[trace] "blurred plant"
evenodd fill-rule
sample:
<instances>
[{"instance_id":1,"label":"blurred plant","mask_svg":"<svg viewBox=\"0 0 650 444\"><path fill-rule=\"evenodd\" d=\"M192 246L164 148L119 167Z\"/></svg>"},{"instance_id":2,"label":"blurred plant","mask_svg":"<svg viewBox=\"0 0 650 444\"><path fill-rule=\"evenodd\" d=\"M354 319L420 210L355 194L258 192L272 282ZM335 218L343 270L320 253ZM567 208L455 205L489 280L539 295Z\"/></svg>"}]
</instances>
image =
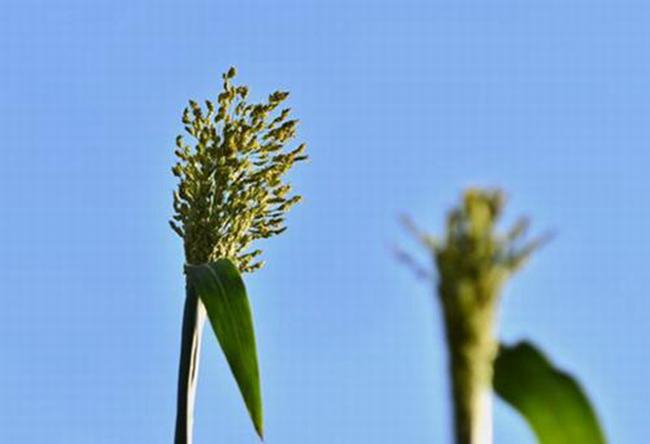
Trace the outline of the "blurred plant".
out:
<instances>
[{"instance_id":1,"label":"blurred plant","mask_svg":"<svg viewBox=\"0 0 650 444\"><path fill-rule=\"evenodd\" d=\"M291 186L283 181L283 176L295 163L306 159L304 143L289 151L283 149L295 137L298 121L289 119L290 108L275 112L290 93L279 91L271 94L266 102L254 104L247 103L248 87L231 85L236 72L232 67L223 76L223 89L215 103L206 99L204 108L192 100L184 111L182 120L187 133L194 141L188 145L182 136L177 136L175 153L178 159L171 172L180 180L173 197L174 216L170 226L183 240L185 253L187 278L179 373L175 443L191 444L193 410L198 372L201 335L206 313L237 382L258 435L263 436L261 394L254 332L250 307L240 272L253 272L264 264L256 260L262 250L250 248L254 241L271 237L285 231L285 213L301 199L298 195L290 196Z\"/></svg>"},{"instance_id":2,"label":"blurred plant","mask_svg":"<svg viewBox=\"0 0 650 444\"><path fill-rule=\"evenodd\" d=\"M547 238L539 238L527 243L523 241L529 224L526 219L519 219L506 234L496 233L496 224L502 213L504 202L503 194L497 190L470 189L466 192L460 205L449 212L447 219L447 234L442 240L420 232L408 219L404 221L408 230L427 248L437 269L437 292L443 313L448 353L454 415L454 434L456 444L490 444L492 440L492 426L491 399L493 386L498 394L522 413L534 429L541 444L598 444L606 442L593 411L577 383L567 375L554 369L530 343L522 343L513 347L498 346L495 321L502 287L510 276L522 266L530 256ZM416 269L421 277L432 275L418 266L411 256L402 252L400 258Z\"/></svg>"}]
</instances>

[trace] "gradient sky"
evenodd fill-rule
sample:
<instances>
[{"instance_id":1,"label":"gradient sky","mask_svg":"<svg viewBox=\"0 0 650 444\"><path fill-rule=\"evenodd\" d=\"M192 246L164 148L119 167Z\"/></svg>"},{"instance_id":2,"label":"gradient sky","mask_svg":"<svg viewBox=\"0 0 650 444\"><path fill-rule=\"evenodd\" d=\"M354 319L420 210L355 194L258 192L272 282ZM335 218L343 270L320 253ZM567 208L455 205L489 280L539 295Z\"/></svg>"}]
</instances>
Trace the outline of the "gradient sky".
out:
<instances>
[{"instance_id":1,"label":"gradient sky","mask_svg":"<svg viewBox=\"0 0 650 444\"><path fill-rule=\"evenodd\" d=\"M508 286L502 309L501 337L508 341L532 338L561 366L578 375L593 400L612 443L641 443L647 441L650 362L647 289L650 224L648 163L650 159L650 5L645 1L384 0L376 1L219 1L152 2L7 0L0 14L0 123L1 144L0 309L0 443L166 443L172 438L183 291L181 242L166 225L171 212L173 145L186 99L215 97L221 73L234 64L257 99L280 87L291 90L290 102L301 121L299 139L308 142L311 161L290 177L306 199L289 217L289 231L264 245L268 267L246 279L254 309L262 370L267 444L451 443L442 323L430 288L393 260L392 244L415 250L396 220L405 211L430 232L440 233L445 212L467 185L498 185L511 195L507 220L527 213L537 231L555 230L556 236ZM256 443L254 432L216 342L206 334L196 415L196 443ZM495 419L497 444L525 444L535 442L522 419L505 405L497 401Z\"/></svg>"}]
</instances>

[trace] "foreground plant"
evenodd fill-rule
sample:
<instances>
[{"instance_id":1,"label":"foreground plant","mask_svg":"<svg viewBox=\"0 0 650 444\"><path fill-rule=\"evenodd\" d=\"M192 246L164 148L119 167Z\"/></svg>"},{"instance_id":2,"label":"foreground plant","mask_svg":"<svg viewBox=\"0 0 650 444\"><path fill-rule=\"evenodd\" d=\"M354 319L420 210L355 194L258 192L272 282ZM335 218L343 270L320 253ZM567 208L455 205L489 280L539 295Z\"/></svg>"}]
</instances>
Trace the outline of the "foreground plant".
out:
<instances>
[{"instance_id":1,"label":"foreground plant","mask_svg":"<svg viewBox=\"0 0 650 444\"><path fill-rule=\"evenodd\" d=\"M180 181L173 197L174 216L170 226L183 240L185 254L186 294L182 331L175 440L176 444L192 443L192 424L198 372L202 330L207 315L239 388L258 435L263 437L263 425L260 381L252 316L241 273L255 271L262 267L263 262L257 260L262 250L251 248L255 241L275 236L285 230L285 213L300 200L300 196L290 194L291 186L283 181L283 176L295 163L306 159L304 143L289 151L285 151L286 145L294 138L298 121L289 119L290 108L278 109L289 93L279 91L271 94L266 102L253 104L247 103L248 90L247 86L234 86L231 82L237 73L233 67L223 76L223 89L215 102L206 99L204 107L191 100L181 119L192 142L187 144L182 136L177 136L175 153L179 160L171 170Z\"/></svg>"},{"instance_id":2,"label":"foreground plant","mask_svg":"<svg viewBox=\"0 0 650 444\"><path fill-rule=\"evenodd\" d=\"M419 232L411 223L406 224L431 254L437 270L437 292L444 318L454 413L454 434L456 444L492 444L492 389L521 413L533 428L541 444L602 444L605 440L592 408L578 384L569 376L555 369L533 345L524 342L512 347L500 345L496 338L497 330L496 319L502 287L510 276L522 266L534 250L543 242L542 237L527 243L522 241L529 223L522 218L505 234L496 233L496 224L502 212L504 200L500 191L472 189L466 192L460 205L449 213L447 219L447 233L441 240ZM402 257L414 264L408 255Z\"/></svg>"}]
</instances>

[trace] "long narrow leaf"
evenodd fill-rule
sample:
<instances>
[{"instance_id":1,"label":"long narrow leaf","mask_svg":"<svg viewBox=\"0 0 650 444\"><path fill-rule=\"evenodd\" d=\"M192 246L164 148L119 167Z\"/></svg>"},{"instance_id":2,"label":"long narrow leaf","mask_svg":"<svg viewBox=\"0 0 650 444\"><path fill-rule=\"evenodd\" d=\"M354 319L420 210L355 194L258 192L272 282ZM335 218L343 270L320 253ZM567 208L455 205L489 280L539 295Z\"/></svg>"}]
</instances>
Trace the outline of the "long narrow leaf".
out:
<instances>
[{"instance_id":1,"label":"long narrow leaf","mask_svg":"<svg viewBox=\"0 0 650 444\"><path fill-rule=\"evenodd\" d=\"M252 315L245 287L240 274L235 265L226 258L213 263L185 266L188 280L197 292L206 309L209 320L239 388L257 433L262 439L263 435L263 422L260 380Z\"/></svg>"},{"instance_id":2,"label":"long narrow leaf","mask_svg":"<svg viewBox=\"0 0 650 444\"><path fill-rule=\"evenodd\" d=\"M594 411L579 384L569 375L553 367L546 357L530 343L523 342L511 347L502 345L495 363L494 388L497 394L523 415L534 431L540 444L604 444L606 441Z\"/></svg>"}]
</instances>

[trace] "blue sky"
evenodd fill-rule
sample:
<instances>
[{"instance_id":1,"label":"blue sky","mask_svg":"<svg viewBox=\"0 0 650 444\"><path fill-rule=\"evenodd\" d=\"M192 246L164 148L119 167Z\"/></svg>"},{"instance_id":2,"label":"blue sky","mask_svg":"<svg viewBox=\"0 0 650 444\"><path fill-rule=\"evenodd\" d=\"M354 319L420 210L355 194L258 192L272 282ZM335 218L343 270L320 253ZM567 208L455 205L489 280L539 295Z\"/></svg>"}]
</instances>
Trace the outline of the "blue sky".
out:
<instances>
[{"instance_id":1,"label":"blue sky","mask_svg":"<svg viewBox=\"0 0 650 444\"><path fill-rule=\"evenodd\" d=\"M508 220L526 213L540 232L551 228L558 235L508 286L503 303L500 336L509 341L531 337L559 364L578 375L592 397L612 443L639 443L647 440L649 385L647 263L650 247L647 168L650 136L650 5L642 1L474 1L460 0L152 2L8 0L0 16L0 119L1 147L0 290L4 300L0 316L0 443L156 443L171 442L183 293L181 244L166 224L171 212L173 145L186 99L216 96L221 72L235 64L255 99L281 87L292 91L290 102L301 121L300 140L308 141L311 159L290 177L306 201L291 213L288 233L264 245L268 267L246 280L254 308L262 373L268 443L450 443L449 410L441 320L430 289L391 257L391 244L411 245L396 220L405 211L431 232L440 232L445 212L467 185L498 185L509 192ZM205 341L196 418L196 442L253 443L257 440L215 341ZM534 443L524 422L505 405L496 402L496 443Z\"/></svg>"}]
</instances>

